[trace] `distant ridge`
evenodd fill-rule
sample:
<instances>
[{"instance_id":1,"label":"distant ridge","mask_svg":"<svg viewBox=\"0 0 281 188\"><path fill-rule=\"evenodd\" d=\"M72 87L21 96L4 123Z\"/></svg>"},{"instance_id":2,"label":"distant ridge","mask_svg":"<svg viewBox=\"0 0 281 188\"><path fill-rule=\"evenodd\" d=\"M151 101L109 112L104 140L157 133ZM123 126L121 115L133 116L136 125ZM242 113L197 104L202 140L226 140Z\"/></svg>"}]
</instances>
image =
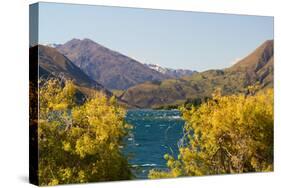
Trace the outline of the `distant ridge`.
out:
<instances>
[{"instance_id":1,"label":"distant ridge","mask_svg":"<svg viewBox=\"0 0 281 188\"><path fill-rule=\"evenodd\" d=\"M166 75L171 78L178 78L186 76L190 76L195 73L197 73L197 71L194 71L186 69L178 69L166 68L156 64L145 64L146 66L163 74Z\"/></svg>"}]
</instances>

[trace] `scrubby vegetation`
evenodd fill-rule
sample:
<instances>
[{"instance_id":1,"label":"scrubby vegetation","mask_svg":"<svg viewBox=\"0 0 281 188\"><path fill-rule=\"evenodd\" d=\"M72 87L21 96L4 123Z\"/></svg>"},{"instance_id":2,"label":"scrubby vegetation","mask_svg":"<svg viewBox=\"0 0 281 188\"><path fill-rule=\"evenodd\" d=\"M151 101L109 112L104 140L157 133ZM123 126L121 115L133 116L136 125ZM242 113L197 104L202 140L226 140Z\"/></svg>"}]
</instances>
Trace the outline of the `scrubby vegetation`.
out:
<instances>
[{"instance_id":1,"label":"scrubby vegetation","mask_svg":"<svg viewBox=\"0 0 281 188\"><path fill-rule=\"evenodd\" d=\"M123 138L127 133L130 126L124 122L125 111L118 106L114 97L109 99L103 94L99 92L94 93L92 98L87 99L85 103L81 105L76 104L75 97L76 90L74 84L70 81L61 82L57 79L51 79L40 83L39 97L40 99L40 108L38 128L39 154L39 185L52 185L70 183L75 183L92 182L114 180L123 180L132 178L132 176L127 160L122 154L120 150Z\"/></svg>"},{"instance_id":2,"label":"scrubby vegetation","mask_svg":"<svg viewBox=\"0 0 281 188\"><path fill-rule=\"evenodd\" d=\"M162 171L155 169L150 171L149 178L166 178L184 176L194 176L220 174L269 171L273 171L273 89L269 89L256 93L255 87L250 87L248 95L241 95L221 96L220 92L216 92L211 99L197 107L187 108L181 108L183 118L186 122L185 127L185 132L186 138L181 140L184 141L179 149L179 156L175 158L167 154L164 156L167 162L168 171Z\"/></svg>"}]
</instances>

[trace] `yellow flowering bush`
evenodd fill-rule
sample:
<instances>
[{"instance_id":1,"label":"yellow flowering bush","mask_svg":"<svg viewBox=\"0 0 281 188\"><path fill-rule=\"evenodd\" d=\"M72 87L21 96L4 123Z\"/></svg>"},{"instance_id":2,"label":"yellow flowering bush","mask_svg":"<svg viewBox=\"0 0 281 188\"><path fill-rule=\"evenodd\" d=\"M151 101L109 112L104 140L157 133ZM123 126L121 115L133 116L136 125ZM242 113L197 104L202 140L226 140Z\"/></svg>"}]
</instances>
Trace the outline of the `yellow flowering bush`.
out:
<instances>
[{"instance_id":1,"label":"yellow flowering bush","mask_svg":"<svg viewBox=\"0 0 281 188\"><path fill-rule=\"evenodd\" d=\"M85 103L78 105L75 100L76 90L74 84L70 81L62 82L56 79L51 79L40 83L39 96L39 111L38 137L39 143L39 181L40 185L52 185L68 183L76 183L91 182L113 180L121 180L130 179L132 176L127 160L121 153L120 148L122 145L122 140L127 133L130 127L124 121L125 113L124 109L118 106L114 97L109 99L102 93L96 91L92 98L87 99Z\"/></svg>"},{"instance_id":2,"label":"yellow flowering bush","mask_svg":"<svg viewBox=\"0 0 281 188\"><path fill-rule=\"evenodd\" d=\"M186 144L179 148L179 155L176 160L172 156L166 155L168 171L160 171L156 169L150 171L149 178L160 178L184 176L194 176L220 174L238 173L247 172L261 172L273 170L273 102L274 98L273 93L273 89L268 89L257 93L251 91L247 96L242 94L229 96L222 96L218 93L214 94L213 98L197 108L193 107L191 109L181 108L183 118L186 122L185 126Z\"/></svg>"}]
</instances>

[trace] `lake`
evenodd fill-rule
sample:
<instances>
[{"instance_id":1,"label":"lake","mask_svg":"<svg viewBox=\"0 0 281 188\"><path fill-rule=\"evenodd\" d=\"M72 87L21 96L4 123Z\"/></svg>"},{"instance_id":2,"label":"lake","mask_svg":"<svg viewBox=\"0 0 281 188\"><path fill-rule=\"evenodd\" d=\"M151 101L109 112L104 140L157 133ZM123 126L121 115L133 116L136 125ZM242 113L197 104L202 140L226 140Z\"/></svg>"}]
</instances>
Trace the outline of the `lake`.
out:
<instances>
[{"instance_id":1,"label":"lake","mask_svg":"<svg viewBox=\"0 0 281 188\"><path fill-rule=\"evenodd\" d=\"M163 155L167 153L173 156L178 156L178 144L179 140L183 137L183 131L184 121L181 119L179 110L152 110L148 109L142 110L136 109L138 110L128 110L126 117L126 121L134 127L131 132L125 141L126 145L123 150L125 155L129 156L129 162L134 168L134 173L137 179L146 179L148 174L150 170L154 168L166 170L166 161Z\"/></svg>"}]
</instances>

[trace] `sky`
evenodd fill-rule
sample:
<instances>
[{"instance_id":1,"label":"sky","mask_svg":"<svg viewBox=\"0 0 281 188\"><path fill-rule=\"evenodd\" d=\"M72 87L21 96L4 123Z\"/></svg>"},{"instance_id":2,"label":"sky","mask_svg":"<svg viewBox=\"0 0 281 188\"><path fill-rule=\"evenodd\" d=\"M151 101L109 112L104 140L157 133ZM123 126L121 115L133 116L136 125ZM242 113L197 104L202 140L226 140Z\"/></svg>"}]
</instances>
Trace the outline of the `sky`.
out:
<instances>
[{"instance_id":1,"label":"sky","mask_svg":"<svg viewBox=\"0 0 281 188\"><path fill-rule=\"evenodd\" d=\"M53 43L62 44L74 38L82 39L88 38L106 47L135 59L143 63L158 64L162 66L177 69L188 69L200 71L212 69L222 69L230 66L247 55L264 42L274 37L273 29L274 23L274 17L222 14L182 11L160 10L133 8L127 8L85 5L50 3L39 3L39 43L44 44Z\"/></svg>"}]
</instances>

